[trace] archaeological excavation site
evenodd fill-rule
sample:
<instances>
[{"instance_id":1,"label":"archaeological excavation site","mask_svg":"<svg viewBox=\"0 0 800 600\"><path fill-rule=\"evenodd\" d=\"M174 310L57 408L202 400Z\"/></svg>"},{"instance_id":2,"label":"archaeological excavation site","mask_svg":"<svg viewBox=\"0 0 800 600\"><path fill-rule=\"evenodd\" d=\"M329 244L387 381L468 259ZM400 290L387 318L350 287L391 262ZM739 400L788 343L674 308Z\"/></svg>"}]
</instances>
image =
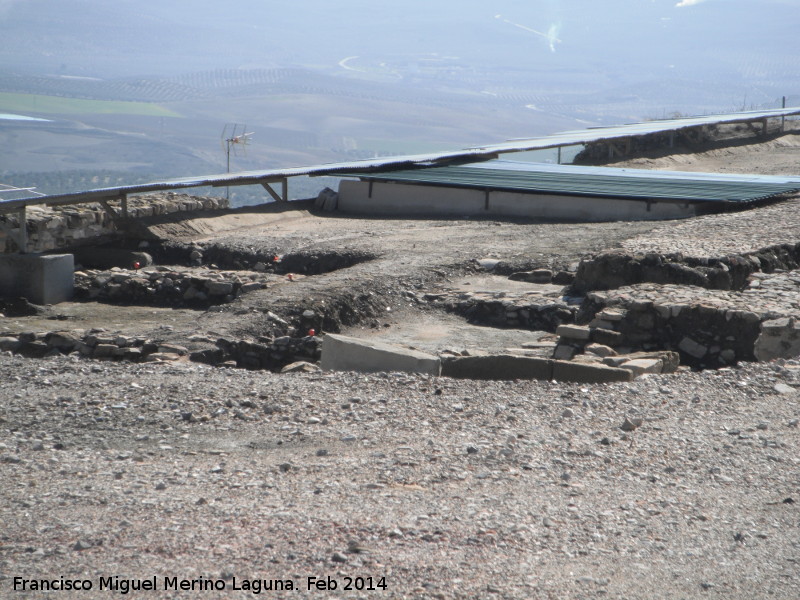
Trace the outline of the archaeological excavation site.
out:
<instances>
[{"instance_id":1,"label":"archaeological excavation site","mask_svg":"<svg viewBox=\"0 0 800 600\"><path fill-rule=\"evenodd\" d=\"M6 592L19 581L83 581L82 599L108 597L94 582L117 573L126 586L179 581L216 587L209 597L251 598L257 589L279 598L322 598L317 582L370 581L369 598L720 598L790 598L798 595L800 468L800 126L788 110L647 123L444 153L259 172L237 173L0 202L0 473L0 597L40 597ZM307 200L288 200L293 176L336 175L339 185ZM262 184L268 203L229 207L223 187ZM550 163L514 162L514 151L553 149ZM583 146L574 164L559 165L562 146ZM219 194L193 195L191 186L216 186Z\"/></svg>"},{"instance_id":2,"label":"archaeological excavation site","mask_svg":"<svg viewBox=\"0 0 800 600\"><path fill-rule=\"evenodd\" d=\"M310 370L403 371L482 379L533 379L595 383L628 381L637 376L733 366L742 361L767 361L800 355L800 322L796 328L800 256L795 216L800 186L796 159L797 136L786 110L759 114L736 114L619 128L599 134L546 138L511 148L489 147L439 155L370 161L298 169L299 174L341 174L338 192L325 188L315 200L287 201L290 172L225 176L214 185L262 184L274 201L253 207L229 208L225 199L162 190L185 187L167 182L138 189L98 190L35 201L4 202L1 274L4 290L1 350L37 359L62 354L102 360L199 362L217 366L276 371ZM558 147L584 142L574 165L498 161L500 153L550 146Z\"/></svg>"}]
</instances>

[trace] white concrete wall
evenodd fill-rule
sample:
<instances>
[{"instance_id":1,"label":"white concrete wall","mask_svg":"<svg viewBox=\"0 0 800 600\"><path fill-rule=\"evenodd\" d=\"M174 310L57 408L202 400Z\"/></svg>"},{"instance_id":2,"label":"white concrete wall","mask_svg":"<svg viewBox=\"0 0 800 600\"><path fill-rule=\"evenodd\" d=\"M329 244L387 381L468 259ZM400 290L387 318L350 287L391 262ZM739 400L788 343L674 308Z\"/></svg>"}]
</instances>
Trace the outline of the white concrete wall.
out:
<instances>
[{"instance_id":1,"label":"white concrete wall","mask_svg":"<svg viewBox=\"0 0 800 600\"><path fill-rule=\"evenodd\" d=\"M339 197L338 210L345 212L387 215L421 215L468 216L485 213L485 196L484 191L444 187L419 186L374 182L372 197L369 197L369 183L360 181L342 180L339 185Z\"/></svg>"},{"instance_id":2,"label":"white concrete wall","mask_svg":"<svg viewBox=\"0 0 800 600\"><path fill-rule=\"evenodd\" d=\"M651 202L649 208L646 201L531 194L495 191L489 192L488 211L486 207L486 191L473 189L374 182L371 198L368 182L341 180L339 188L338 209L344 212L385 215L476 216L492 216L581 221L655 220L685 218L695 215L695 206L663 202Z\"/></svg>"}]
</instances>

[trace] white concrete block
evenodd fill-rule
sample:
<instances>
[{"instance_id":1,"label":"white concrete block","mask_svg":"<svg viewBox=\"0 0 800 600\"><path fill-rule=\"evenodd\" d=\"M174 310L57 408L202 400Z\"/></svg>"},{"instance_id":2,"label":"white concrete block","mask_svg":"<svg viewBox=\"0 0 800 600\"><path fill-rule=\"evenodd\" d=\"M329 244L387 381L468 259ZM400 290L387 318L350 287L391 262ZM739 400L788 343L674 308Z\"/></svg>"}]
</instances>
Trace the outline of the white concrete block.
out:
<instances>
[{"instance_id":1,"label":"white concrete block","mask_svg":"<svg viewBox=\"0 0 800 600\"><path fill-rule=\"evenodd\" d=\"M441 363L438 357L414 350L373 340L366 340L328 333L322 341L321 369L326 370L347 370L363 372L385 372L398 371L427 374L439 376L441 372Z\"/></svg>"},{"instance_id":2,"label":"white concrete block","mask_svg":"<svg viewBox=\"0 0 800 600\"><path fill-rule=\"evenodd\" d=\"M9 297L23 297L35 304L57 304L71 299L74 291L74 260L72 254L49 255L29 254L12 254L0 256L0 296Z\"/></svg>"}]
</instances>

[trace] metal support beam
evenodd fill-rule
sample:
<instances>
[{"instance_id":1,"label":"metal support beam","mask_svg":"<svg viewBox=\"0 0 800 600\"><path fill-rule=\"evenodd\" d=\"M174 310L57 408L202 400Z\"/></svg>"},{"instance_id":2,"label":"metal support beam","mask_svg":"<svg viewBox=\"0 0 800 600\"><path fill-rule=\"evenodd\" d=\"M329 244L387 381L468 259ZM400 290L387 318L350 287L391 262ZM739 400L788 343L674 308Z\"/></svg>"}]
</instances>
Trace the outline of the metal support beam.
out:
<instances>
[{"instance_id":1,"label":"metal support beam","mask_svg":"<svg viewBox=\"0 0 800 600\"><path fill-rule=\"evenodd\" d=\"M281 194L279 195L277 191L270 185L271 181L264 181L260 182L265 189L276 202L288 202L288 178L282 178L279 180L281 183Z\"/></svg>"}]
</instances>

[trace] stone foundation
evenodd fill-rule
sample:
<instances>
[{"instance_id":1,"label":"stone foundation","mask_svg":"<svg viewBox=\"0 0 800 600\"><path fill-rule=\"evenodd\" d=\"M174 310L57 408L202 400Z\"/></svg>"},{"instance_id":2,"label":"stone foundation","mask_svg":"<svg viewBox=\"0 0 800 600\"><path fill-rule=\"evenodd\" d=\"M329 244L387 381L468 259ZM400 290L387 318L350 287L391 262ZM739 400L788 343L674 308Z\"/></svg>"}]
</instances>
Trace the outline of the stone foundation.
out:
<instances>
[{"instance_id":1,"label":"stone foundation","mask_svg":"<svg viewBox=\"0 0 800 600\"><path fill-rule=\"evenodd\" d=\"M775 245L740 255L733 255L717 258L694 258L676 254L667 255L658 253L634 254L619 251L605 252L582 261L579 265L572 287L575 293L585 293L592 290L603 290L641 283L692 285L708 289L729 290L741 290L747 286L751 276L756 272L770 273L780 270L790 270L800 267L800 243Z\"/></svg>"},{"instance_id":2,"label":"stone foundation","mask_svg":"<svg viewBox=\"0 0 800 600\"><path fill-rule=\"evenodd\" d=\"M115 303L146 305L205 307L229 302L245 293L266 287L268 281L278 276L246 271L236 272L216 271L205 269L189 269L178 271L170 267L159 266L140 270L126 270L117 268L103 271L88 270L75 272L76 298L98 300Z\"/></svg>"},{"instance_id":3,"label":"stone foundation","mask_svg":"<svg viewBox=\"0 0 800 600\"><path fill-rule=\"evenodd\" d=\"M749 287L741 292L712 290L691 286L640 284L609 291L595 291L588 294L578 318L584 324L591 340L622 351L667 349L680 353L682 364L700 367L718 367L733 364L738 361L766 360L791 357L800 354L800 344L794 322L800 315L800 273L792 273L756 274Z\"/></svg>"},{"instance_id":4,"label":"stone foundation","mask_svg":"<svg viewBox=\"0 0 800 600\"><path fill-rule=\"evenodd\" d=\"M421 299L466 318L471 323L491 326L553 332L562 324L575 322L579 302L571 303L561 295L561 289L557 288L551 292L520 294L485 292L448 292L437 294L425 294Z\"/></svg>"},{"instance_id":5,"label":"stone foundation","mask_svg":"<svg viewBox=\"0 0 800 600\"><path fill-rule=\"evenodd\" d=\"M226 366L252 369L277 370L297 361L318 361L321 355L319 338L312 336L298 338L286 336L256 342L252 341L219 339L215 341L208 339L192 340L189 346L201 348L193 351L186 347L174 343L108 332L103 330L83 331L27 332L0 336L0 352L10 352L32 358L43 358L52 356L76 354L81 357L102 360L145 362L188 360L219 366Z\"/></svg>"}]
</instances>

